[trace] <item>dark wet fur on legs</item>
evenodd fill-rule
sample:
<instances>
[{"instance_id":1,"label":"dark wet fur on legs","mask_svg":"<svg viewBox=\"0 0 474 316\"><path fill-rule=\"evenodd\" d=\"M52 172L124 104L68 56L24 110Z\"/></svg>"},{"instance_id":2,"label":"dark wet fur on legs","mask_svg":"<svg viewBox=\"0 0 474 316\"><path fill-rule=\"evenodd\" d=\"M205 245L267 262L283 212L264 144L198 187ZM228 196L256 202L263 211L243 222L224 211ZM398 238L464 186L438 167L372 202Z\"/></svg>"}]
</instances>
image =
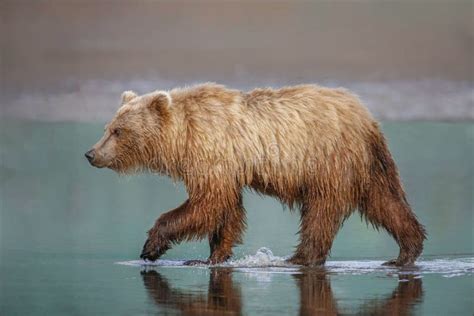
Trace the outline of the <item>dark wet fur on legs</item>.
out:
<instances>
[{"instance_id":1,"label":"dark wet fur on legs","mask_svg":"<svg viewBox=\"0 0 474 316\"><path fill-rule=\"evenodd\" d=\"M360 213L377 228L382 227L394 238L400 247L400 252L398 258L389 261L384 264L389 265L393 265L400 266L413 264L423 249L423 242L426 238L426 232L422 224L420 224L407 201L405 193L402 187L396 166L387 148L383 135L377 134L372 137L371 143L373 158L373 162L371 168L371 181L368 189L360 204Z\"/></svg>"}]
</instances>

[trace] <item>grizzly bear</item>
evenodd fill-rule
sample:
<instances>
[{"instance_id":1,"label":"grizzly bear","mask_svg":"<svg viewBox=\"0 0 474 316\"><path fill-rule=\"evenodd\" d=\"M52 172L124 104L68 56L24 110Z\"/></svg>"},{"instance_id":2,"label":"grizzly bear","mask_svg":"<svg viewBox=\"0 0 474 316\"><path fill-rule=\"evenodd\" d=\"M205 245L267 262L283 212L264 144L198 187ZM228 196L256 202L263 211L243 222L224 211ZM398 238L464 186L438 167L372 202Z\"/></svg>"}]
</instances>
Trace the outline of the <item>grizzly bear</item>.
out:
<instances>
[{"instance_id":1,"label":"grizzly bear","mask_svg":"<svg viewBox=\"0 0 474 316\"><path fill-rule=\"evenodd\" d=\"M242 235L246 225L245 209L241 200L244 187L277 198L292 209L298 208L301 214L300 231L300 242L289 263L301 265L317 265L324 264L336 235L343 222L357 209L365 219L377 228L382 227L395 239L401 249L398 258L385 263L398 266L412 264L422 251L425 232L406 200L397 169L378 124L356 96L341 88L334 89L311 85L300 85L273 90L269 88L243 92L212 83L208 83L186 88L154 92L140 96L128 90L122 94L121 106L112 120L106 127L104 137L85 155L92 165L99 168L106 167L120 173L147 171L167 175L176 180L184 181L189 198L179 207L161 215L149 232L140 257L146 260L156 260L174 244L209 237L210 255L206 263L214 264L223 262L231 257L233 246L242 242ZM200 261L188 261L192 264Z\"/></svg>"}]
</instances>

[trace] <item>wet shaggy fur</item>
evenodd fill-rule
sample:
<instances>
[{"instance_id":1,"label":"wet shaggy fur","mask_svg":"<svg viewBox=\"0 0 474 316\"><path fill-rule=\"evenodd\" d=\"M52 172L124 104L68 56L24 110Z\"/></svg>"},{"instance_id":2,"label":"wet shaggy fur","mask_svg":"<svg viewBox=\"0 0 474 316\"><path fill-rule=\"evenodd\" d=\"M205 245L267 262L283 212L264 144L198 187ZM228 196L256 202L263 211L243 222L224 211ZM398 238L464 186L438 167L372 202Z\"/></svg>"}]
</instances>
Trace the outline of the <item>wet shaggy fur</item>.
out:
<instances>
[{"instance_id":1,"label":"wet shaggy fur","mask_svg":"<svg viewBox=\"0 0 474 316\"><path fill-rule=\"evenodd\" d=\"M241 242L246 223L241 190L248 188L277 198L292 209L299 209L301 214L300 242L290 262L305 265L319 265L325 262L335 237L344 220L357 210L374 226L386 229L400 245L400 255L389 264L404 265L413 263L422 251L425 231L410 208L401 185L397 169L378 125L357 97L343 89L331 89L313 85L302 85L277 89L256 89L246 93L214 84L203 84L188 88L162 91L139 96L132 92L125 92L122 97L122 106L106 129L103 139L94 146L96 156L92 164L125 173L147 170L164 174L185 183L189 197L181 206L160 216L149 233L141 257L146 259L155 260L174 244L188 240L208 238L211 252L208 262L215 263L227 260L232 254L232 247Z\"/></svg>"}]
</instances>

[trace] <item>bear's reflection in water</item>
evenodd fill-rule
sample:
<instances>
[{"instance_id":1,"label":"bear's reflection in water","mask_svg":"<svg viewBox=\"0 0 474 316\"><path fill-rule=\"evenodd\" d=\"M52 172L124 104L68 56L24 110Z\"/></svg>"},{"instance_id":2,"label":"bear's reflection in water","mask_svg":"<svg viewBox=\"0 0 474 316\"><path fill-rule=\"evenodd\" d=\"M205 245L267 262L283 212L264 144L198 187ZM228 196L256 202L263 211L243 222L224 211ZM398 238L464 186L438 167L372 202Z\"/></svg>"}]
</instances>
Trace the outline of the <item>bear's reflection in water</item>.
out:
<instances>
[{"instance_id":1,"label":"bear's reflection in water","mask_svg":"<svg viewBox=\"0 0 474 316\"><path fill-rule=\"evenodd\" d=\"M302 273L293 275L300 293L300 300L299 315L338 315L343 314L372 315L410 315L414 306L422 300L423 295L422 280L412 275L405 275L398 277L404 281L399 282L391 294L384 298L370 299L354 310L339 308L331 287L330 279L324 268L302 269ZM173 289L166 278L155 270L141 271L145 287L151 299L158 307L176 311L184 315L241 315L243 303L239 284L232 281L232 268L211 268L208 292L207 294L198 294L188 291Z\"/></svg>"},{"instance_id":2,"label":"bear's reflection in water","mask_svg":"<svg viewBox=\"0 0 474 316\"><path fill-rule=\"evenodd\" d=\"M156 305L160 307L166 307L178 309L184 315L240 315L242 307L240 291L240 287L232 282L232 269L228 268L212 268L210 274L209 286L207 295L178 290L172 288L167 280L161 274L154 270L144 271L141 272L146 290Z\"/></svg>"},{"instance_id":3,"label":"bear's reflection in water","mask_svg":"<svg viewBox=\"0 0 474 316\"><path fill-rule=\"evenodd\" d=\"M416 304L421 302L423 294L422 284L422 280L413 275L400 275L397 286L388 297L371 299L366 300L364 304L350 310L339 308L331 288L330 278L324 268L310 268L300 271L303 273L294 275L300 294L300 304L299 315L336 315L345 314L368 315L408 315L412 314L412 309Z\"/></svg>"}]
</instances>

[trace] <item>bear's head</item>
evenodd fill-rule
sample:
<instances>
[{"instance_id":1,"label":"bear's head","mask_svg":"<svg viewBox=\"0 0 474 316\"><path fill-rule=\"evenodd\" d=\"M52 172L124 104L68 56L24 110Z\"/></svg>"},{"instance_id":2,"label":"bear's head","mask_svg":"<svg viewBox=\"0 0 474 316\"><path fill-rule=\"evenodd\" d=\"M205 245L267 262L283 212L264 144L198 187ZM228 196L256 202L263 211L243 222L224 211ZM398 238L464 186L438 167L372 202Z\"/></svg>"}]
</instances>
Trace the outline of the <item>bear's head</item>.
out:
<instances>
[{"instance_id":1,"label":"bear's head","mask_svg":"<svg viewBox=\"0 0 474 316\"><path fill-rule=\"evenodd\" d=\"M163 142L162 137L162 133L165 122L169 120L171 101L169 93L162 91L157 91L140 96L131 91L127 91L122 94L121 105L114 117L105 127L103 136L85 155L91 165L100 168L106 167L120 173L128 173L143 170L151 169L153 164L157 163L157 151Z\"/></svg>"}]
</instances>

